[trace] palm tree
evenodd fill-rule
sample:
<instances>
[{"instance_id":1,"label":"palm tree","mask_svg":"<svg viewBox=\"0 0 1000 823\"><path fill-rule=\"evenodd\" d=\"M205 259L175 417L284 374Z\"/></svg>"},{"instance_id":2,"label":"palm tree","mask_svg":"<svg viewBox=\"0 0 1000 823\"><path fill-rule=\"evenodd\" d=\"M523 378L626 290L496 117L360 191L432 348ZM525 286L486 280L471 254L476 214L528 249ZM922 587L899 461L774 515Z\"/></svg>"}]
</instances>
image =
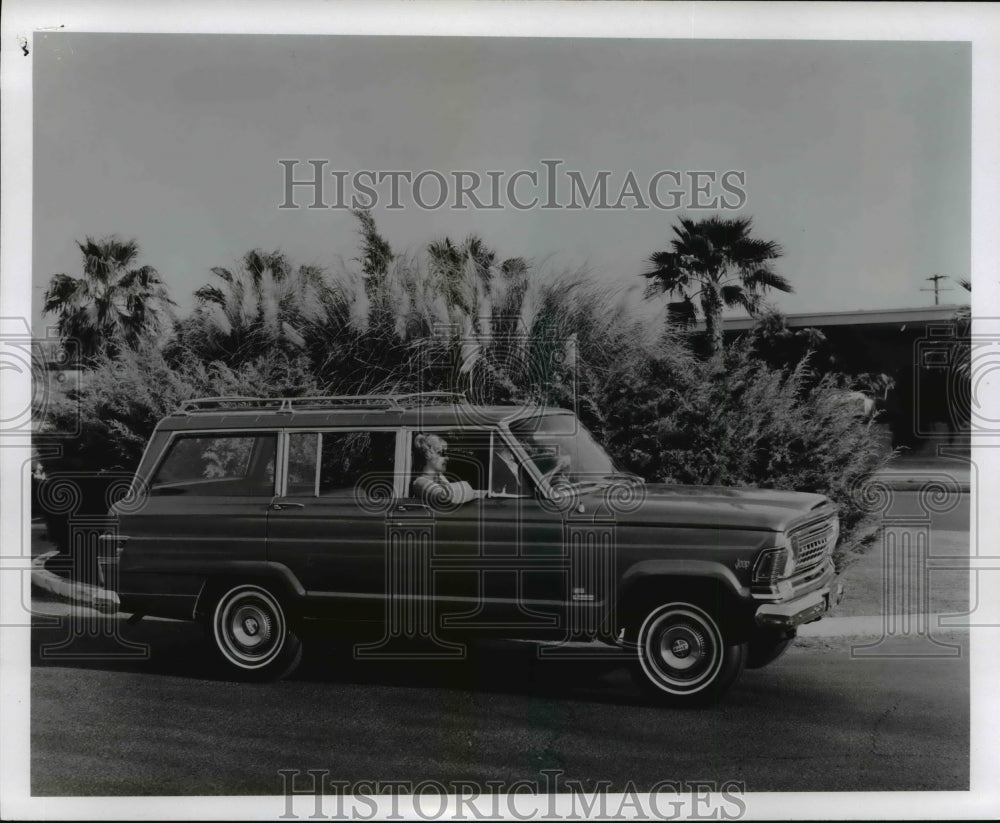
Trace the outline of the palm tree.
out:
<instances>
[{"instance_id":1,"label":"palm tree","mask_svg":"<svg viewBox=\"0 0 1000 823\"><path fill-rule=\"evenodd\" d=\"M133 267L139 255L139 246L135 240L123 241L114 235L97 241L88 236L84 243L77 243L84 258L83 274L79 278L62 273L53 276L44 295L43 314L56 314L59 334L65 340L73 340L79 349L79 360L84 363L92 363L102 355L113 356L124 348L133 348L160 332L165 315L173 304L156 270L148 265Z\"/></svg>"},{"instance_id":2,"label":"palm tree","mask_svg":"<svg viewBox=\"0 0 1000 823\"><path fill-rule=\"evenodd\" d=\"M777 242L761 240L750 236L752 219L711 217L696 222L682 217L680 227L674 227L676 238L672 240L672 251L658 251L648 258L653 268L642 275L651 281L647 289L647 296L665 293L680 298L680 302L671 304L671 315L693 321L696 314L696 301L704 317L710 351L714 354L722 349L721 313L724 307L741 307L753 316L761 307L764 295L770 288L792 293L793 287L770 267L771 262L784 254Z\"/></svg>"}]
</instances>

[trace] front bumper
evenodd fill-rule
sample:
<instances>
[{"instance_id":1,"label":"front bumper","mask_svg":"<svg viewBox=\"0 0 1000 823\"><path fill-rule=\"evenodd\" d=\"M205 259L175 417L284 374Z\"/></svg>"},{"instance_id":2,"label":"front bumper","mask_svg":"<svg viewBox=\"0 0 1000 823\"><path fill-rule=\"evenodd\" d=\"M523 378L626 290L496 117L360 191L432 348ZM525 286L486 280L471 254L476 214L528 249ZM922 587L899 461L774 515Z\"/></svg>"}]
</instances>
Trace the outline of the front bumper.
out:
<instances>
[{"instance_id":1,"label":"front bumper","mask_svg":"<svg viewBox=\"0 0 1000 823\"><path fill-rule=\"evenodd\" d=\"M793 628L802 624L818 620L829 610L840 603L845 589L841 583L835 581L830 584L784 603L767 603L758 607L755 614L755 620L758 626L773 628Z\"/></svg>"}]
</instances>

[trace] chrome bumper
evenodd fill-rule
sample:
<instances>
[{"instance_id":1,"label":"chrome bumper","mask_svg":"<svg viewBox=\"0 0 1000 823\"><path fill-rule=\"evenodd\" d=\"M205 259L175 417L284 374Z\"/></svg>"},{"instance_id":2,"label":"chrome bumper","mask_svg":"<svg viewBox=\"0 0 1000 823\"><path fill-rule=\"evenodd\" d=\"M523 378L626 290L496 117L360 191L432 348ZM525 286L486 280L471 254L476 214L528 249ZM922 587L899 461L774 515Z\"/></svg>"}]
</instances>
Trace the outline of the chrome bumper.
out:
<instances>
[{"instance_id":1,"label":"chrome bumper","mask_svg":"<svg viewBox=\"0 0 1000 823\"><path fill-rule=\"evenodd\" d=\"M791 628L820 619L828 610L839 604L843 596L844 588L841 583L837 582L784 603L770 603L759 606L755 614L755 620L758 626L766 627Z\"/></svg>"}]
</instances>

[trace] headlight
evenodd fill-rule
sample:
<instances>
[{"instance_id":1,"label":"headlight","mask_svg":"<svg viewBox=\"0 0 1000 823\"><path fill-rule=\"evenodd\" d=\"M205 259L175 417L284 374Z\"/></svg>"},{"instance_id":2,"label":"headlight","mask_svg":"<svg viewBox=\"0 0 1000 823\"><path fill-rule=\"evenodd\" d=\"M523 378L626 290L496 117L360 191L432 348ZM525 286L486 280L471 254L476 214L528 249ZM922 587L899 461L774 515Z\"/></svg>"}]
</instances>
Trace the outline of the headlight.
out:
<instances>
[{"instance_id":1,"label":"headlight","mask_svg":"<svg viewBox=\"0 0 1000 823\"><path fill-rule=\"evenodd\" d=\"M794 555L788 542L785 538L779 546L762 551L758 557L754 567L753 576L753 583L759 583L772 584L782 579L791 577L795 566Z\"/></svg>"}]
</instances>

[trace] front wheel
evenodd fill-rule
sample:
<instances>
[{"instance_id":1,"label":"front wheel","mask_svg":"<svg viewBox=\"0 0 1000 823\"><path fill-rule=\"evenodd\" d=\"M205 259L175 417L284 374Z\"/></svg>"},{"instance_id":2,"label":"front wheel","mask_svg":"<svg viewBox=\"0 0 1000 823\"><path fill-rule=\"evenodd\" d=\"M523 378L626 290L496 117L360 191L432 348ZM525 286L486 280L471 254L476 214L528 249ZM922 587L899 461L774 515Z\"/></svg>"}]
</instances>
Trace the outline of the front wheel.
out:
<instances>
[{"instance_id":1,"label":"front wheel","mask_svg":"<svg viewBox=\"0 0 1000 823\"><path fill-rule=\"evenodd\" d=\"M706 704L718 701L737 680L745 665L747 651L745 643L728 643L715 619L701 607L690 603L675 602L656 607L646 616L637 634L638 668L636 672L638 684L646 695L659 701L681 704Z\"/></svg>"},{"instance_id":2,"label":"front wheel","mask_svg":"<svg viewBox=\"0 0 1000 823\"><path fill-rule=\"evenodd\" d=\"M298 666L302 656L302 642L289 628L284 611L278 598L266 588L252 584L239 584L227 590L216 602L212 615L212 628L215 645L228 669L242 679L275 680L287 676Z\"/></svg>"}]
</instances>

